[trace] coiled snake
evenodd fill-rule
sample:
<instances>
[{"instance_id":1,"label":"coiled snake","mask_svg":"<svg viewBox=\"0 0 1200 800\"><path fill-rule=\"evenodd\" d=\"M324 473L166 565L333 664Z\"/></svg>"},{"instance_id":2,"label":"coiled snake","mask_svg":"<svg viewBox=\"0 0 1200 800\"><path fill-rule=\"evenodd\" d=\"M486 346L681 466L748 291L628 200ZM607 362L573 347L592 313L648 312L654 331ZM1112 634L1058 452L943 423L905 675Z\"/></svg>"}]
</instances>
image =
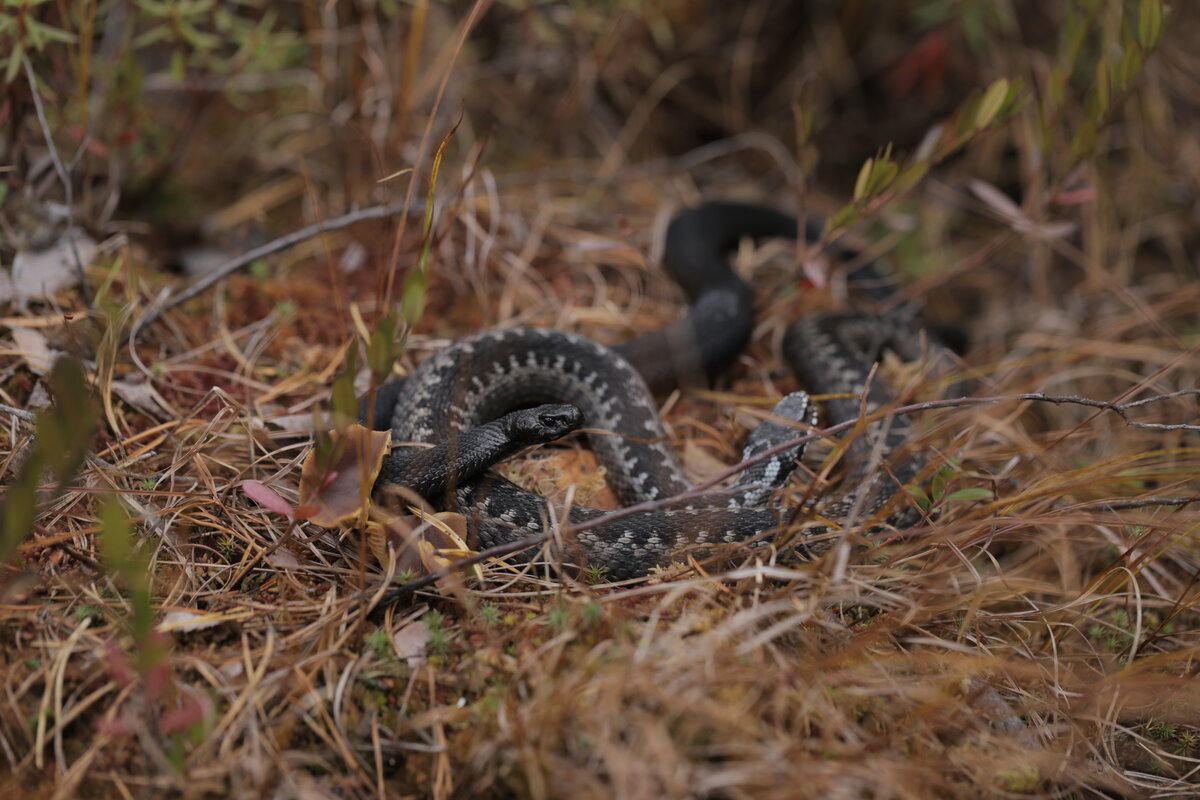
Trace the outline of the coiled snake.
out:
<instances>
[{"instance_id":1,"label":"coiled snake","mask_svg":"<svg viewBox=\"0 0 1200 800\"><path fill-rule=\"evenodd\" d=\"M673 325L611 348L564 331L521 328L492 330L458 340L430 356L403 382L382 387L376 399L376 428L391 428L394 442L436 444L438 452L400 446L387 458L377 486L402 482L442 509L461 511L468 519L472 546L481 549L516 541L543 530L552 517L545 499L502 478L486 468L529 442L552 439L580 423L604 434L589 434L589 443L622 504L665 499L692 488L668 447L652 394L699 375L712 375L727 365L746 344L753 326L751 289L730 269L725 256L742 238L797 237L796 220L769 208L733 203L711 203L683 213L669 227L663 262L691 300L685 317ZM753 539L782 525L792 510L773 506L768 496L786 481L801 452L792 447L743 471L730 491L596 525L575 534L573 561L602 569L609 580L640 576L685 550ZM869 368L885 345L908 355L913 335L904 322L876 316L845 314L812 316L791 326L784 339L784 356L803 384L816 394L860 394L868 382ZM916 457L906 457L885 475L871 475L869 453L886 456L906 440L908 427L901 419L874 424L850 445L849 493L816 508L821 518L836 521L857 510L864 520L879 511L920 466ZM767 421L751 432L746 457L796 438L799 432L785 423ZM806 394L794 393L777 405L774 416L810 424L816 422ZM823 404L829 425L856 419L863 407L858 398L832 400ZM569 404L550 408L542 429L535 409L520 420L527 435L509 435L514 411L548 403ZM564 522L583 524L611 512L575 505ZM891 400L880 381L871 381L866 404L869 411ZM431 462L440 465L438 477L424 479ZM815 239L820 227L810 224L805 236ZM807 534L830 529L825 525L812 528ZM574 420L570 406L582 413Z\"/></svg>"}]
</instances>

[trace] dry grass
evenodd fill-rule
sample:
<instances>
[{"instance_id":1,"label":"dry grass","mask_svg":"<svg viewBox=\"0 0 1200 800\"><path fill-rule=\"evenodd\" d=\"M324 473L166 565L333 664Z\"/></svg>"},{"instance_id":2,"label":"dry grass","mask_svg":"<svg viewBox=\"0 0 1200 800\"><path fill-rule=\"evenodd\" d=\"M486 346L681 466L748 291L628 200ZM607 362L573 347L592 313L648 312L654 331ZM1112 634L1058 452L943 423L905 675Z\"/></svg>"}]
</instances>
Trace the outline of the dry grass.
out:
<instances>
[{"instance_id":1,"label":"dry grass","mask_svg":"<svg viewBox=\"0 0 1200 800\"><path fill-rule=\"evenodd\" d=\"M63 497L45 504L0 589L0 780L15 797L1003 797L1188 797L1200 792L1200 509L1142 500L1198 495L1197 396L1186 394L1129 410L1136 422L1192 424L1190 431L1139 427L1104 409L1018 399L1030 391L1122 402L1200 386L1196 214L1200 169L1194 13L1178 2L1163 43L1102 135L1098 154L1073 164L1066 140L1037 151L1029 108L934 170L915 192L881 207L867 231L937 322L966 330L975 392L1007 401L921 413L921 445L931 456L932 517L899 538L806 561L780 551L679 567L618 587L557 573L548 563L520 573L496 562L423 591L374 621L365 609L397 570L380 567L359 536L293 525L243 495L241 481L262 481L293 502L307 442L287 433L328 399L348 342L368 330L422 250L420 219L373 221L310 241L164 315L129 349L122 334L163 284L161 252L137 232L162 226L143 204L100 220L114 247L89 270L93 288L113 275L108 304L63 326L59 307L83 310L76 294L4 312L7 328L39 331L91 363L102 420L87 463ZM1005 75L1047 79L1058 11L1032 13L1020 35L993 31L980 52L949 27L948 73L923 100L887 78L923 38L895 33L896 20L814 10L789 17L769 2L707 14L689 3L492 7L460 49L455 17L440 6L388 15L319 3L289 7L288 20L313 47L312 63L233 97L165 92L162 117L196 123L165 179L241 250L264 230L280 233L372 203L424 202L432 149L462 116L441 163L424 315L400 362L408 368L446 340L495 324L544 324L615 342L674 320L682 301L655 264L670 211L703 197L743 197L788 205L803 174L808 207L836 212L864 158L891 139L904 152L969 89ZM701 478L733 463L753 413L793 384L778 356L783 328L808 310L840 304L839 287L802 289L790 251L770 244L737 255L757 294L760 320L752 343L719 391L672 395L663 410L688 469ZM137 629L137 556L107 569L98 538L101 500L119 495L146 563L156 632ZM586 456L559 451L525 471L544 488L598 490ZM1007 219L971 182L978 178L1022 198L1036 223L1075 222L1076 232L1051 237ZM792 94L797 78L815 74L817 122L811 139L794 148ZM3 366L2 403L32 408L42 381L21 358ZM33 429L6 413L0 468L11 485ZM1064 131L1086 118L1085 81L1061 103ZM1026 720L1027 733L1005 732L988 686ZM38 122L29 116L18 146L36 151ZM934 390L909 377L910 400Z\"/></svg>"}]
</instances>

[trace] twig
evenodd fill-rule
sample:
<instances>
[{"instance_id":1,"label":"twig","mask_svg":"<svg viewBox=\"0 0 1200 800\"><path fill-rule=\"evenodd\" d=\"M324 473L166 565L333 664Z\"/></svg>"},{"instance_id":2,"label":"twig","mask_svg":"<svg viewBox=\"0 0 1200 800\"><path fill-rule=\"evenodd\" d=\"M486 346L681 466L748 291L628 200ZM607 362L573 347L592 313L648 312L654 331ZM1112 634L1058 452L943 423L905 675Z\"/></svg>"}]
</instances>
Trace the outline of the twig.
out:
<instances>
[{"instance_id":1,"label":"twig","mask_svg":"<svg viewBox=\"0 0 1200 800\"><path fill-rule=\"evenodd\" d=\"M225 262L196 282L174 295L166 295L153 304L132 326L129 339L131 345L136 341L142 329L159 318L166 311L199 295L224 278L262 258L293 247L320 234L342 229L361 222L391 217L406 212L406 204L374 206L351 212L339 217L318 222L278 238ZM407 213L422 213L414 210Z\"/></svg>"},{"instance_id":2,"label":"twig","mask_svg":"<svg viewBox=\"0 0 1200 800\"><path fill-rule=\"evenodd\" d=\"M22 53L22 61L34 103L37 117L56 172L64 188L65 203L67 211L68 233L74 222L73 195L73 188L68 171L61 159L51 133L30 60L27 53ZM73 258L81 293L89 309L93 308L83 265L73 235L66 235L66 240ZM73 166L78 155L71 161Z\"/></svg>"},{"instance_id":3,"label":"twig","mask_svg":"<svg viewBox=\"0 0 1200 800\"><path fill-rule=\"evenodd\" d=\"M1152 507L1178 506L1183 507L1200 501L1200 495L1193 495L1188 497L1158 497L1140 498L1120 501L1108 500L1098 500L1077 504L1071 508L1079 508L1099 505L1109 510L1125 510Z\"/></svg>"},{"instance_id":4,"label":"twig","mask_svg":"<svg viewBox=\"0 0 1200 800\"><path fill-rule=\"evenodd\" d=\"M879 419L928 410L998 404L1005 402L1022 401L1046 402L1058 405L1073 404L1114 411L1130 426L1162 430L1200 430L1200 425L1167 425L1131 421L1125 412L1131 408L1176 397L1200 395L1200 388L1179 391L1121 404L1075 396L1063 396L1029 393L974 398L962 397L916 403L878 411L865 421L869 423ZM570 535L637 514L651 512L696 499L720 482L737 474L751 465L784 451L859 425L860 419L846 421L777 445L735 465L684 492L664 499L647 501L622 508L575 525L564 526L561 533ZM542 531L519 540L479 551L425 576L407 582L382 596L373 613L384 609L416 591L434 584L461 569L541 545L550 539L550 531ZM1200 497L1176 498L1159 497L1102 503L1113 510L1154 506L1186 505L1197 501Z\"/></svg>"},{"instance_id":5,"label":"twig","mask_svg":"<svg viewBox=\"0 0 1200 800\"><path fill-rule=\"evenodd\" d=\"M1140 400L1123 403L1108 402L1075 396L1054 396L1037 393L1021 395L1021 399L1032 400L1057 404L1075 404L1116 412L1130 427L1167 431L1193 431L1200 432L1200 425L1192 424L1168 424L1139 422L1130 419L1127 413L1129 409L1181 396L1200 396L1200 389L1188 389L1154 396Z\"/></svg>"},{"instance_id":6,"label":"twig","mask_svg":"<svg viewBox=\"0 0 1200 800\"><path fill-rule=\"evenodd\" d=\"M7 413L23 421L31 424L36 421L36 415L31 412L4 404L0 404L0 412Z\"/></svg>"}]
</instances>

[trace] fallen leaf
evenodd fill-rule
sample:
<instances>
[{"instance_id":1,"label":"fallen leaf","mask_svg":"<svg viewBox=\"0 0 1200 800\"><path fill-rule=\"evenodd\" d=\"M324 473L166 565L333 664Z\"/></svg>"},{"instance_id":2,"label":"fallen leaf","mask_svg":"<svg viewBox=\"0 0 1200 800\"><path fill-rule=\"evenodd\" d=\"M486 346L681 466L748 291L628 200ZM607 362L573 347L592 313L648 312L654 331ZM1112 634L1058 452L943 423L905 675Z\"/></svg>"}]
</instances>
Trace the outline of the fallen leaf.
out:
<instances>
[{"instance_id":1,"label":"fallen leaf","mask_svg":"<svg viewBox=\"0 0 1200 800\"><path fill-rule=\"evenodd\" d=\"M416 575L424 575L448 565L451 561L449 554L470 553L465 543L466 535L465 519L461 515L445 512L434 515L424 515L418 511L417 515L396 517L385 521L376 526L377 533L372 537L370 525L368 533L373 552L382 564L387 564L390 552L396 554L396 570Z\"/></svg>"},{"instance_id":2,"label":"fallen leaf","mask_svg":"<svg viewBox=\"0 0 1200 800\"><path fill-rule=\"evenodd\" d=\"M301 562L289 551L281 547L273 551L266 556L267 563L272 567L288 569L295 569L301 567Z\"/></svg>"},{"instance_id":3,"label":"fallen leaf","mask_svg":"<svg viewBox=\"0 0 1200 800\"><path fill-rule=\"evenodd\" d=\"M368 497L390 443L390 431L371 431L360 425L355 424L331 433L332 442L338 455L335 462L322 471L316 462L316 450L311 451L302 468L299 491L299 504L316 506L316 512L308 516L309 520L322 527L333 528L358 516L364 499Z\"/></svg>"},{"instance_id":4,"label":"fallen leaf","mask_svg":"<svg viewBox=\"0 0 1200 800\"><path fill-rule=\"evenodd\" d=\"M22 356L32 372L39 376L44 376L51 370L60 353L50 347L45 336L38 331L27 328L14 328L12 332L15 354Z\"/></svg>"},{"instance_id":5,"label":"fallen leaf","mask_svg":"<svg viewBox=\"0 0 1200 800\"><path fill-rule=\"evenodd\" d=\"M165 613L161 622L156 626L158 631L165 633L176 632L187 632L211 628L227 622L241 621L252 616L251 610L244 610L229 612L205 612L189 609L180 608L171 610Z\"/></svg>"},{"instance_id":6,"label":"fallen leaf","mask_svg":"<svg viewBox=\"0 0 1200 800\"><path fill-rule=\"evenodd\" d=\"M167 402L149 382L134 382L126 380L113 380L111 384L112 392L128 404L154 418L164 420L178 416L178 412L170 408Z\"/></svg>"},{"instance_id":7,"label":"fallen leaf","mask_svg":"<svg viewBox=\"0 0 1200 800\"><path fill-rule=\"evenodd\" d=\"M289 518L293 516L293 510L292 505L270 488L258 481L247 480L241 483L240 487L245 495L263 507Z\"/></svg>"},{"instance_id":8,"label":"fallen leaf","mask_svg":"<svg viewBox=\"0 0 1200 800\"><path fill-rule=\"evenodd\" d=\"M729 466L706 448L691 439L685 441L682 458L682 464L688 475L700 480L706 480L725 471Z\"/></svg>"},{"instance_id":9,"label":"fallen leaf","mask_svg":"<svg viewBox=\"0 0 1200 800\"><path fill-rule=\"evenodd\" d=\"M263 420L266 426L288 433L310 435L313 431L313 415L310 411L304 413L275 416Z\"/></svg>"},{"instance_id":10,"label":"fallen leaf","mask_svg":"<svg viewBox=\"0 0 1200 800\"><path fill-rule=\"evenodd\" d=\"M361 268L366 262L368 254L367 250L363 245L356 241L351 241L346 246L339 261L339 267L346 274L351 274Z\"/></svg>"},{"instance_id":11,"label":"fallen leaf","mask_svg":"<svg viewBox=\"0 0 1200 800\"><path fill-rule=\"evenodd\" d=\"M76 285L79 272L77 263L86 269L99 251L96 242L79 228L69 228L49 247L43 250L22 250L17 252L12 265L13 285L20 299L48 299L58 292Z\"/></svg>"},{"instance_id":12,"label":"fallen leaf","mask_svg":"<svg viewBox=\"0 0 1200 800\"><path fill-rule=\"evenodd\" d=\"M428 628L423 622L415 621L410 623L392 635L393 645L397 657L405 660L411 668L423 665L426 657L428 644L430 637Z\"/></svg>"},{"instance_id":13,"label":"fallen leaf","mask_svg":"<svg viewBox=\"0 0 1200 800\"><path fill-rule=\"evenodd\" d=\"M47 389L45 381L39 381L35 386L33 391L26 402L26 410L34 411L50 407L51 403L50 393Z\"/></svg>"}]
</instances>

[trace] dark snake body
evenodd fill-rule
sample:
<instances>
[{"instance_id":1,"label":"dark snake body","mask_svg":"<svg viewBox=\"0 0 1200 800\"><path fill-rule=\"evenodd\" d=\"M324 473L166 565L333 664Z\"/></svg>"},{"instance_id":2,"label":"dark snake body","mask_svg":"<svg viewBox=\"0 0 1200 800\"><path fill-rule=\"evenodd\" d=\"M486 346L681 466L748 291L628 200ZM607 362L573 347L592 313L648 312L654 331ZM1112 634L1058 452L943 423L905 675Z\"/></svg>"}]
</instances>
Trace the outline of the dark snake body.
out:
<instances>
[{"instance_id":1,"label":"dark snake body","mask_svg":"<svg viewBox=\"0 0 1200 800\"><path fill-rule=\"evenodd\" d=\"M730 270L724 256L742 237L796 236L795 220L767 208L719 202L682 214L669 228L664 263L692 301L686 316L674 325L612 349L563 331L520 328L489 331L460 339L430 356L399 386L382 391L376 406L389 410L393 442L441 444L457 459L457 448L474 449L473 432L517 409L544 403L567 403L581 410L585 427L603 430L588 440L622 504L669 498L692 488L669 448L651 391L719 371L742 349L753 327L750 288ZM583 564L603 568L609 580L640 576L686 549L750 540L781 525L789 511L770 504L766 497L786 481L799 455L797 447L746 469L729 491L692 500L687 505L634 514L577 532L573 539ZM789 364L811 391L861 393L878 350L906 334L901 325L862 315L824 315L804 320L789 328L783 348ZM477 478L465 473L454 493L423 492L432 503L467 516L474 548L482 549L513 542L544 530L554 517L547 501L489 471ZM900 422L870 426L873 436L859 436L849 453L854 460L849 477L857 486L843 497L818 509L825 518L875 514L895 492L896 479L871 479L868 467L872 439L884 435L878 450L886 456L906 439L908 429ZM798 435L785 424L766 422L752 433L745 453L752 455ZM808 423L814 422L807 396L797 392L777 406L776 415ZM861 408L858 399L830 401L825 407L830 424L856 419ZM561 523L584 524L612 512L574 505ZM867 397L869 410L891 400L881 384L874 382ZM911 458L892 470L902 484L920 467ZM391 458L401 464L417 450L400 447Z\"/></svg>"}]
</instances>

